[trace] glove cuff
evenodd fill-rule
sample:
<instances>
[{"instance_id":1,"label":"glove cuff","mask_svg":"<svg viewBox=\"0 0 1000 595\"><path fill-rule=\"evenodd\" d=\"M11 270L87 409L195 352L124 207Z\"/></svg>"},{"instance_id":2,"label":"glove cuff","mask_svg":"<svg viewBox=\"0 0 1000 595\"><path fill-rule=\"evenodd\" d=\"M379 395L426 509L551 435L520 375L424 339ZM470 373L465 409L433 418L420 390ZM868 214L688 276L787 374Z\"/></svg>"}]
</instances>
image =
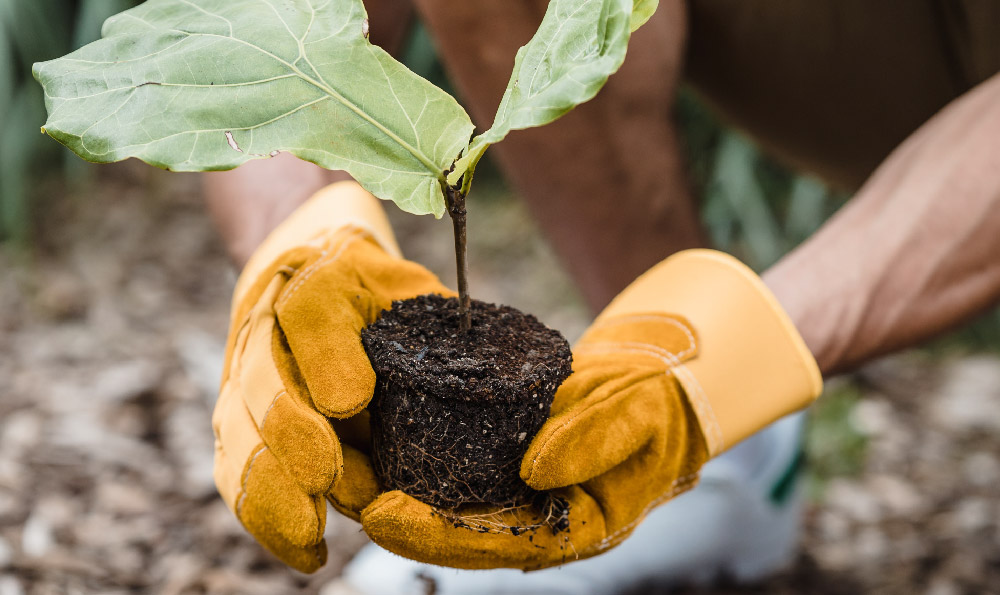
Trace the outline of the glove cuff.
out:
<instances>
[{"instance_id":1,"label":"glove cuff","mask_svg":"<svg viewBox=\"0 0 1000 595\"><path fill-rule=\"evenodd\" d=\"M775 420L809 405L822 392L822 380L817 364L789 318L762 280L747 267L731 256L711 250L687 250L667 258L640 277L621 293L601 314L596 322L609 317L649 312L675 313L685 317L697 333L699 354L692 359L673 368L675 376L684 388L701 425L711 456L716 456Z\"/></svg>"},{"instance_id":2,"label":"glove cuff","mask_svg":"<svg viewBox=\"0 0 1000 595\"><path fill-rule=\"evenodd\" d=\"M241 273L234 292L233 304L239 304L245 293L255 282L282 254L295 247L322 241L323 237L346 226L354 226L368 231L381 247L392 256L401 257L401 253L380 201L353 181L342 181L327 186L314 194L271 232L252 255Z\"/></svg>"}]
</instances>

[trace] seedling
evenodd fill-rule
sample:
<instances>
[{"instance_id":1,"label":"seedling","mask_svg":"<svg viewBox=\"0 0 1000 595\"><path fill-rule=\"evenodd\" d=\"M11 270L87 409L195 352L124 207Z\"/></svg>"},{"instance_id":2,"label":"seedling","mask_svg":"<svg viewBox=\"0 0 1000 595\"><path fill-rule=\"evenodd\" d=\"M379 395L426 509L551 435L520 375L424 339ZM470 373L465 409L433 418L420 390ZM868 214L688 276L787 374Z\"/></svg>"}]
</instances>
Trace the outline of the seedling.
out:
<instances>
[{"instance_id":1,"label":"seedling","mask_svg":"<svg viewBox=\"0 0 1000 595\"><path fill-rule=\"evenodd\" d=\"M329 169L347 170L365 189L413 214L450 215L453 221L458 275L458 325L467 334L473 325L466 254L466 203L476 168L486 149L514 130L544 125L593 97L624 60L629 37L654 11L658 0L551 0L537 33L515 56L513 71L491 128L474 137L472 120L454 98L411 71L368 40L369 23L361 0L151 0L106 21L101 39L62 58L34 65L34 75L44 87L49 117L42 130L88 161L106 163L133 157L174 172L224 170L286 152ZM528 355L517 363L531 379L525 396L496 396L493 387L481 393L484 405L514 410L534 407L536 420L503 439L517 443L510 457L494 463L517 480L517 462L548 412L555 388L569 372L569 347L555 340L548 351L565 365L550 365L555 372L532 376L538 363L550 364L543 355ZM475 377L459 378L451 386L461 398L468 400ZM421 362L419 346L394 340L401 350ZM463 497L438 487L446 505L460 503ZM509 312L494 313L494 327L507 326ZM498 503L512 498L516 489L504 496L484 500ZM456 444L478 447L458 435ZM381 404L380 389L376 389L375 408ZM498 456L494 448L482 456Z\"/></svg>"}]
</instances>

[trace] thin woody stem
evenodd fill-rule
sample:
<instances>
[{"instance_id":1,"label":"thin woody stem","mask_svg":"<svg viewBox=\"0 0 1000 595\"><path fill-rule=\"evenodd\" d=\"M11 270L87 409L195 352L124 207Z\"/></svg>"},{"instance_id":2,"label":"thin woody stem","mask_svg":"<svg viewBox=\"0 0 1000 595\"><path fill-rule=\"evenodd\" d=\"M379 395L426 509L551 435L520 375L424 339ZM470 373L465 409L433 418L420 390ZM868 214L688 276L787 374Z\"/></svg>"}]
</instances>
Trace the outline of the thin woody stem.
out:
<instances>
[{"instance_id":1,"label":"thin woody stem","mask_svg":"<svg viewBox=\"0 0 1000 595\"><path fill-rule=\"evenodd\" d=\"M465 194L461 192L460 186L448 186L446 191L448 200L448 211L453 223L457 269L457 281L459 296L460 329L467 332L471 327L471 300L468 290L468 273L467 252Z\"/></svg>"}]
</instances>

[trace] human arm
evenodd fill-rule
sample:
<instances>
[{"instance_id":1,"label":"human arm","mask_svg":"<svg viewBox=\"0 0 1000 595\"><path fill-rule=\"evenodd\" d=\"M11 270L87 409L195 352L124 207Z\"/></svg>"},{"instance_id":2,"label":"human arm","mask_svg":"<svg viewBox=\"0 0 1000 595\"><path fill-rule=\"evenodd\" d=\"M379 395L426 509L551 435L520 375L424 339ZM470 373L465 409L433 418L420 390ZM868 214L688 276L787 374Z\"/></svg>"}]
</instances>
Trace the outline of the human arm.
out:
<instances>
[{"instance_id":1,"label":"human arm","mask_svg":"<svg viewBox=\"0 0 1000 595\"><path fill-rule=\"evenodd\" d=\"M792 319L826 376L850 369L883 354L917 344L974 317L1000 299L1000 73L958 98L917 130L887 158L853 199L813 236L766 272L762 276Z\"/></svg>"}]
</instances>

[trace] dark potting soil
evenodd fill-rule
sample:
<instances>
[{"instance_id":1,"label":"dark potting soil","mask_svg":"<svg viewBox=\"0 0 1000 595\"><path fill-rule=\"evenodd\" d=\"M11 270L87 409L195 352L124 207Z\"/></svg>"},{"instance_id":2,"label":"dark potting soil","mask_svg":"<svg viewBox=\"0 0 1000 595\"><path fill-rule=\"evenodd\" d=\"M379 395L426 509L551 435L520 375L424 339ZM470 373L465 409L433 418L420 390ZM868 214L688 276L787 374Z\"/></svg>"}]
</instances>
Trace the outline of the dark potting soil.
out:
<instances>
[{"instance_id":1,"label":"dark potting soil","mask_svg":"<svg viewBox=\"0 0 1000 595\"><path fill-rule=\"evenodd\" d=\"M472 327L467 333L459 330L458 299L427 295L397 302L376 321L362 331L362 341L377 376L376 391L371 403L372 457L376 472L386 489L399 489L420 500L439 507L452 508L469 502L505 506L527 501L534 493L519 477L521 460L530 442L549 415L551 403L557 387L571 372L571 350L565 338L530 315L509 307L472 301Z\"/></svg>"}]
</instances>

